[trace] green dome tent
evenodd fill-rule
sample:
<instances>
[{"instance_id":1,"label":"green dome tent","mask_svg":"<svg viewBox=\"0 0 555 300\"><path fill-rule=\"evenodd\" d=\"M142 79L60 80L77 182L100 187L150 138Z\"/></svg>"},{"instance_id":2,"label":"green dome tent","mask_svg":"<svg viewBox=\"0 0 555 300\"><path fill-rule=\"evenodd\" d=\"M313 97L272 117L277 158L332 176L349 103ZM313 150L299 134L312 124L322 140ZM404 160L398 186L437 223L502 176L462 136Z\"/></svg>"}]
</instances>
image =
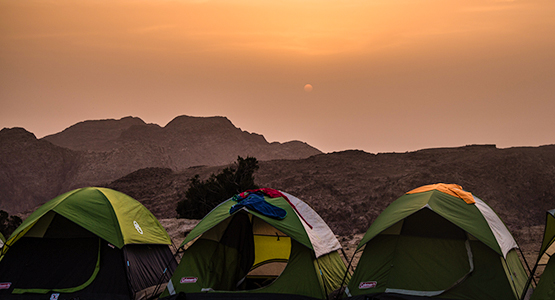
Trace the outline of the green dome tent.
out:
<instances>
[{"instance_id":1,"label":"green dome tent","mask_svg":"<svg viewBox=\"0 0 555 300\"><path fill-rule=\"evenodd\" d=\"M341 248L339 241L318 214L304 202L289 194L270 189L262 189L240 194L248 199L253 195L258 195L263 208L246 205L235 210L231 208L248 201L235 197L222 203L205 216L188 235L180 247L186 247L181 261L162 295L166 299L180 299L184 293L187 299L325 299L332 292L339 288L346 273L346 267L338 252Z\"/></svg>"},{"instance_id":2,"label":"green dome tent","mask_svg":"<svg viewBox=\"0 0 555 300\"><path fill-rule=\"evenodd\" d=\"M69 299L133 299L140 291L156 285L162 280L166 281L177 264L168 246L172 243L167 233L157 220L142 204L125 194L106 188L89 187L71 191L57 197L43 205L30 215L14 232L2 248L0 264L0 298L5 299Z\"/></svg>"},{"instance_id":3,"label":"green dome tent","mask_svg":"<svg viewBox=\"0 0 555 300\"><path fill-rule=\"evenodd\" d=\"M546 265L536 288L533 292L530 300L550 300L555 299L555 261L552 257L555 252L555 209L554 209L547 212L546 223L544 231L544 235L542 244L534 270L540 265Z\"/></svg>"},{"instance_id":4,"label":"green dome tent","mask_svg":"<svg viewBox=\"0 0 555 300\"><path fill-rule=\"evenodd\" d=\"M421 187L407 193L390 204L374 221L357 247L357 251L364 250L346 290L346 294L354 299L406 299L466 299L470 300L489 299L519 299L527 279L527 275L515 250L518 246L502 221L488 205L478 198L454 184L436 184Z\"/></svg>"}]
</instances>

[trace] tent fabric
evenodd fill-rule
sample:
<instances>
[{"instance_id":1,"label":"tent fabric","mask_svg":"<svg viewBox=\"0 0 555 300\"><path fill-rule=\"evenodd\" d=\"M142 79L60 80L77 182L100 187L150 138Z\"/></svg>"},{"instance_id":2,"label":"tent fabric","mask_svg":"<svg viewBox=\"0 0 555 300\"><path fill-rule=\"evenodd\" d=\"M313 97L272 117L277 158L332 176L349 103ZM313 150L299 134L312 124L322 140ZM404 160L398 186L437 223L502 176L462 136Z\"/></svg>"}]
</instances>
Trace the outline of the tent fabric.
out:
<instances>
[{"instance_id":1,"label":"tent fabric","mask_svg":"<svg viewBox=\"0 0 555 300\"><path fill-rule=\"evenodd\" d=\"M516 242L505 225L495 212L483 201L475 196L476 206L484 217L499 246L501 251L506 258L507 254L511 249L518 248L518 246Z\"/></svg>"},{"instance_id":2,"label":"tent fabric","mask_svg":"<svg viewBox=\"0 0 555 300\"><path fill-rule=\"evenodd\" d=\"M298 198L284 192L282 192L296 208L296 213L301 216L307 222L300 222L303 226L304 230L307 234L315 253L318 258L325 254L333 252L343 248L325 221L307 204Z\"/></svg>"},{"instance_id":3,"label":"tent fabric","mask_svg":"<svg viewBox=\"0 0 555 300\"><path fill-rule=\"evenodd\" d=\"M518 299L524 288L527 275L515 250L518 246L501 220L485 202L473 195L474 203L469 203L461 198L461 192L456 193L444 192L445 187L442 183L413 190L394 201L379 215L370 227L357 247L357 251L364 251L348 285L347 294L356 299L371 295L377 299L411 299L415 297L421 297L437 299Z\"/></svg>"},{"instance_id":4,"label":"tent fabric","mask_svg":"<svg viewBox=\"0 0 555 300\"><path fill-rule=\"evenodd\" d=\"M48 299L62 295L63 299L132 299L138 291L168 280L177 264L167 244L169 236L153 215L137 201L126 195L106 188L82 188L57 197L40 207L23 222L6 243L0 258L0 283L10 283L0 286L0 299Z\"/></svg>"},{"instance_id":5,"label":"tent fabric","mask_svg":"<svg viewBox=\"0 0 555 300\"><path fill-rule=\"evenodd\" d=\"M129 284L133 291L140 291L153 285L153 283L161 283L166 282L170 279L172 271L177 267L177 263L167 245L145 244L132 244L123 247L124 264L127 268L127 276Z\"/></svg>"},{"instance_id":6,"label":"tent fabric","mask_svg":"<svg viewBox=\"0 0 555 300\"><path fill-rule=\"evenodd\" d=\"M546 217L546 223L544 231L544 237L542 241L542 245L540 251L542 254L546 252L548 248L552 246L555 242L555 209L548 211Z\"/></svg>"},{"instance_id":7,"label":"tent fabric","mask_svg":"<svg viewBox=\"0 0 555 300\"><path fill-rule=\"evenodd\" d=\"M549 259L547 264L540 278L539 282L532 294L530 300L551 300L555 299L555 259Z\"/></svg>"},{"instance_id":8,"label":"tent fabric","mask_svg":"<svg viewBox=\"0 0 555 300\"><path fill-rule=\"evenodd\" d=\"M263 220L283 232L288 232L288 236L296 240L309 248L314 250L317 257L341 249L341 245L329 227L317 213L305 203L296 197L281 191L296 208L296 210L292 208L288 201L281 197L275 198L266 197L265 200L270 203L287 211L288 216L294 215L295 216L301 215L307 221L303 223L300 217L294 218L287 218L283 221L275 220L253 211L245 210ZM236 203L230 199L215 207L189 234L180 246L183 246L196 238L200 235L229 217L229 209ZM311 230L310 226L314 227Z\"/></svg>"},{"instance_id":9,"label":"tent fabric","mask_svg":"<svg viewBox=\"0 0 555 300\"><path fill-rule=\"evenodd\" d=\"M1 263L3 264L0 279L3 282L9 279L14 288L13 293L20 294L30 292L44 294L51 292L72 292L88 286L98 273L100 265L100 244L98 238L81 238L76 241L72 239L54 239L30 238L24 237L7 253L6 258ZM29 250L35 253L33 255Z\"/></svg>"},{"instance_id":10,"label":"tent fabric","mask_svg":"<svg viewBox=\"0 0 555 300\"><path fill-rule=\"evenodd\" d=\"M241 294L233 293L204 293L186 294L182 292L171 296L163 298L166 300L220 300L260 300L261 298L260 294L256 294L254 293L250 294L240 293ZM281 300L285 299L290 300L316 300L317 298L299 295L289 294L284 295L280 293L265 293L262 299L267 300Z\"/></svg>"},{"instance_id":11,"label":"tent fabric","mask_svg":"<svg viewBox=\"0 0 555 300\"><path fill-rule=\"evenodd\" d=\"M531 296L530 300L542 300L555 299L555 259L552 258L555 253L555 209L547 211L545 229L542 243L536 264L534 270L538 265L542 265L546 264L545 268L536 287Z\"/></svg>"},{"instance_id":12,"label":"tent fabric","mask_svg":"<svg viewBox=\"0 0 555 300\"><path fill-rule=\"evenodd\" d=\"M89 187L71 191L56 197L39 208L28 217L14 232L6 243L8 246L12 244L41 218L50 211L54 211L119 248L127 244L162 244L171 245L171 240L168 234L154 216L138 201L122 193L107 188Z\"/></svg>"},{"instance_id":13,"label":"tent fabric","mask_svg":"<svg viewBox=\"0 0 555 300\"><path fill-rule=\"evenodd\" d=\"M343 261L337 252L341 246L335 236L321 218L306 204L294 196L278 191L283 196L275 197L265 196L263 200L287 212L286 217L281 220L266 216L254 210L243 207L230 214L230 209L235 203L232 198L222 203L205 216L187 236L181 246L186 248L181 261L161 297L175 298L180 293L185 293L188 298L229 295L230 299L242 294L246 297L265 298L278 293L284 297L307 297L313 299L325 299L329 293L338 288L347 270ZM237 226L238 218L248 222L253 227ZM232 239L241 243L231 243ZM249 268L238 267L243 265Z\"/></svg>"},{"instance_id":14,"label":"tent fabric","mask_svg":"<svg viewBox=\"0 0 555 300\"><path fill-rule=\"evenodd\" d=\"M442 192L462 199L468 204L474 204L475 202L473 195L469 192L463 190L462 186L455 184L445 184L441 183L439 184L435 184L423 186L412 190L406 193L411 194L419 193L432 190L437 190Z\"/></svg>"},{"instance_id":15,"label":"tent fabric","mask_svg":"<svg viewBox=\"0 0 555 300\"><path fill-rule=\"evenodd\" d=\"M93 299L130 300L130 294L125 267L122 261L122 251L105 241L100 241L100 263L97 274L93 277L93 266L98 260L99 238L89 238L89 243L75 243L74 239L47 238L42 240L38 246L41 251L37 251L37 238L30 238L24 237L14 245L0 262L0 282L11 282L11 287L6 290L0 290L0 299L13 299L17 300L30 299L50 299L53 294L63 294L65 299L79 298L84 300ZM14 289L20 289L17 294L12 293ZM95 279L83 286L90 278ZM86 245L92 246L85 250ZM44 248L49 245L49 251ZM69 290L76 287L80 289Z\"/></svg>"},{"instance_id":16,"label":"tent fabric","mask_svg":"<svg viewBox=\"0 0 555 300\"><path fill-rule=\"evenodd\" d=\"M378 217L366 233L356 249L360 249L368 241L381 232L394 224L398 221L407 217L417 211L425 207L429 208L439 215L443 217L483 242L501 255L505 256L509 250L518 247L516 242L504 224L491 208L481 200L474 196L476 205L468 205L457 197L442 192L437 190L431 190L419 193L406 194L389 205Z\"/></svg>"}]
</instances>

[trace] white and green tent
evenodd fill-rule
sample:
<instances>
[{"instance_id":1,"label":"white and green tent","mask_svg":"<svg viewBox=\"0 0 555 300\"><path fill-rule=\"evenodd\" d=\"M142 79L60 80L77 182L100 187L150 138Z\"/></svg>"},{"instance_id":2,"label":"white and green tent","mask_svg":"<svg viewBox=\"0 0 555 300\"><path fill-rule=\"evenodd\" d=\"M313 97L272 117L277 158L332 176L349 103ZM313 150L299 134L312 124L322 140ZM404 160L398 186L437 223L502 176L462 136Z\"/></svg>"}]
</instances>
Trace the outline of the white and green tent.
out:
<instances>
[{"instance_id":1,"label":"white and green tent","mask_svg":"<svg viewBox=\"0 0 555 300\"><path fill-rule=\"evenodd\" d=\"M289 194L269 189L260 189L246 194L262 193L264 206L281 209L286 216L280 219L268 216L255 208L245 206L233 212L232 207L237 204L235 197L222 203L205 216L188 235L180 247L185 248L182 259L169 282L162 296L168 299L179 299L184 296L188 299L326 299L330 293L339 288L346 273L346 267L338 252L342 247L331 230L318 214L304 202Z\"/></svg>"},{"instance_id":2,"label":"white and green tent","mask_svg":"<svg viewBox=\"0 0 555 300\"><path fill-rule=\"evenodd\" d=\"M139 296L140 292L156 286L163 281L167 281L177 264L169 247L171 243L170 237L155 217L139 202L127 195L107 188L89 187L74 190L61 195L44 204L30 215L14 232L7 240L1 251L0 260L0 299L98 299L129 300Z\"/></svg>"},{"instance_id":3,"label":"white and green tent","mask_svg":"<svg viewBox=\"0 0 555 300\"><path fill-rule=\"evenodd\" d=\"M547 211L545 230L542 244L534 270L536 270L537 266L546 266L535 289L532 294L530 300L550 300L555 299L555 259L551 259L555 251L555 209Z\"/></svg>"},{"instance_id":4,"label":"white and green tent","mask_svg":"<svg viewBox=\"0 0 555 300\"><path fill-rule=\"evenodd\" d=\"M2 248L5 242L5 239L2 233L0 231L0 249Z\"/></svg>"},{"instance_id":5,"label":"white and green tent","mask_svg":"<svg viewBox=\"0 0 555 300\"><path fill-rule=\"evenodd\" d=\"M527 275L515 250L518 246L506 226L491 208L483 201L454 184L435 184L418 188L407 193L393 202L381 213L370 227L358 246L357 251L363 251L359 262L346 290L346 294L356 299L364 299L369 296L373 299L463 299L471 300L488 299L519 299L527 279Z\"/></svg>"}]
</instances>

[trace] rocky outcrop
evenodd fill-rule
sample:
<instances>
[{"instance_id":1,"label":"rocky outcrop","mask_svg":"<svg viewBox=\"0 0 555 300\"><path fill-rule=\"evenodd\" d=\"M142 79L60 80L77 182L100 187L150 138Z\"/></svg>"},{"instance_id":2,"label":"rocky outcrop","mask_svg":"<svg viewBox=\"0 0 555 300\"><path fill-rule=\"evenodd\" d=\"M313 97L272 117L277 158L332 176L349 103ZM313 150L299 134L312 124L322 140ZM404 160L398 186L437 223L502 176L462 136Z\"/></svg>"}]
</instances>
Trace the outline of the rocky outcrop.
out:
<instances>
[{"instance_id":1,"label":"rocky outcrop","mask_svg":"<svg viewBox=\"0 0 555 300\"><path fill-rule=\"evenodd\" d=\"M268 143L262 135L247 132L235 127L226 117L200 117L178 116L164 127L153 124L147 124L139 118L128 117L118 120L87 121L76 124L57 134L42 138L62 147L85 152L84 159L74 181L76 187L92 183L98 184L114 180L138 169L152 167L169 168L175 171L182 171L191 166L204 165L214 166L227 164L235 161L238 157L254 156L260 161L276 159L298 159L321 153L320 151L303 142Z\"/></svg>"},{"instance_id":2,"label":"rocky outcrop","mask_svg":"<svg viewBox=\"0 0 555 300\"><path fill-rule=\"evenodd\" d=\"M299 159L322 153L303 142L268 143L262 135L247 132L235 127L226 117L200 117L178 116L164 127L154 124L148 124L139 118L128 117L117 120L101 120L80 122L59 133L37 140L34 135L21 128L3 129L1 134L0 155L0 203L3 209L11 213L24 211L46 201L61 193L80 187L106 184L139 169L150 168L167 168L177 172L199 165L215 166L228 164L236 161L237 157L255 156L259 161L278 159Z\"/></svg>"},{"instance_id":3,"label":"rocky outcrop","mask_svg":"<svg viewBox=\"0 0 555 300\"><path fill-rule=\"evenodd\" d=\"M110 119L106 120L94 120L84 121L71 126L58 133L42 138L56 145L73 150L84 151L107 152L117 147L114 141L119 138L122 132L135 125L147 125L144 121L139 118L130 117L126 117L119 120Z\"/></svg>"},{"instance_id":4,"label":"rocky outcrop","mask_svg":"<svg viewBox=\"0 0 555 300\"><path fill-rule=\"evenodd\" d=\"M5 128L0 131L0 209L13 213L28 210L53 198L62 192L68 190L72 184L72 179L75 175L78 167L82 161L82 155L78 152L57 146L45 140L39 140L31 133L22 128L15 128L9 129Z\"/></svg>"}]
</instances>

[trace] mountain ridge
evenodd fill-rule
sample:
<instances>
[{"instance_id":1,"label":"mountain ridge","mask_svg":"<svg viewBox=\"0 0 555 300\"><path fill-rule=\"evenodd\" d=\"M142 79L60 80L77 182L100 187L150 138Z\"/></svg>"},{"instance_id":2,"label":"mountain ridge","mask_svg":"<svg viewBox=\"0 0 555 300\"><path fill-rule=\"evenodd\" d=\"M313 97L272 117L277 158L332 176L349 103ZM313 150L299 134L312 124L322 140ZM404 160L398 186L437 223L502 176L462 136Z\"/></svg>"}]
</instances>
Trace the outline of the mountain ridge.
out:
<instances>
[{"instance_id":1,"label":"mountain ridge","mask_svg":"<svg viewBox=\"0 0 555 300\"><path fill-rule=\"evenodd\" d=\"M489 204L512 230L543 225L546 210L555 208L555 145L532 147L497 148L493 145L470 145L462 147L427 149L404 153L383 153L373 154L358 150L350 150L316 155L303 159L261 161L259 170L255 174L255 181L259 186L279 189L294 195L311 205L330 225L336 234L345 235L360 233L366 230L368 226L387 205L405 193L420 186L442 182L458 184ZM199 173L202 180L226 166L199 166L179 172L162 169L142 169L112 182L106 186L128 194L142 202L159 218L174 218L176 204L188 187L190 178Z\"/></svg>"},{"instance_id":2,"label":"mountain ridge","mask_svg":"<svg viewBox=\"0 0 555 300\"><path fill-rule=\"evenodd\" d=\"M179 116L163 127L156 124L148 124L138 117L125 117L121 119L89 120L77 123L60 132L37 139L35 135L22 128L5 128L0 131L0 205L1 209L14 213L24 211L72 189L86 186L106 184L134 171L145 168L168 168L176 172L184 170L192 166L203 165L214 166L228 164L236 160L238 156L253 156L260 160L305 158L322 152L303 142L270 143L260 134L246 132L234 126L232 122L224 117L201 117Z\"/></svg>"}]
</instances>

